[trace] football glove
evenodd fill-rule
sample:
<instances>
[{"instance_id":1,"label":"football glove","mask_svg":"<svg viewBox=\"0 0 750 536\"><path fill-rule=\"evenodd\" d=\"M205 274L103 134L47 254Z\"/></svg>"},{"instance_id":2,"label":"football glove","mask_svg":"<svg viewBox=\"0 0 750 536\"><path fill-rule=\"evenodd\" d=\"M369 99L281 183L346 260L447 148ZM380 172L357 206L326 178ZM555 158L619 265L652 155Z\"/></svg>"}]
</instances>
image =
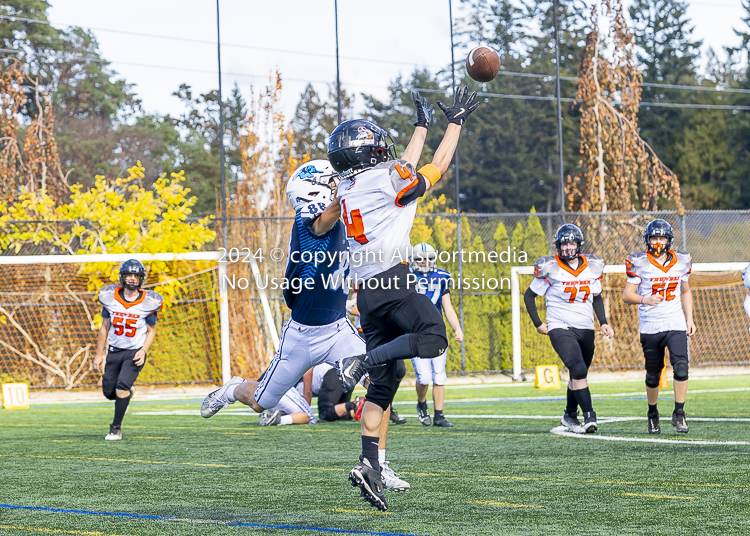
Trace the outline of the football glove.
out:
<instances>
[{"instance_id":1,"label":"football glove","mask_svg":"<svg viewBox=\"0 0 750 536\"><path fill-rule=\"evenodd\" d=\"M436 102L446 116L449 122L461 126L466 119L481 103L473 102L476 97L476 92L467 95L468 91L467 86L463 86L459 90L455 92L454 97L453 105L448 107L440 101Z\"/></svg>"},{"instance_id":2,"label":"football glove","mask_svg":"<svg viewBox=\"0 0 750 536\"><path fill-rule=\"evenodd\" d=\"M416 91L412 91L411 93L416 109L417 120L414 124L415 127L420 127L429 128L434 109L434 105L427 106L426 100Z\"/></svg>"}]
</instances>

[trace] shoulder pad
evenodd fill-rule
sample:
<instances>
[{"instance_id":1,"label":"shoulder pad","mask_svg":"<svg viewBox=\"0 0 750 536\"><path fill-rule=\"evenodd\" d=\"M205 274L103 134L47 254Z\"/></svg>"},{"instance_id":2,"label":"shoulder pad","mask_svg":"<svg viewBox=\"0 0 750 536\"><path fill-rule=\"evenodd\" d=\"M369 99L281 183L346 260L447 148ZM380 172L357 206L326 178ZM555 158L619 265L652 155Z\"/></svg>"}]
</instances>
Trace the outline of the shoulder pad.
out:
<instances>
[{"instance_id":1,"label":"shoulder pad","mask_svg":"<svg viewBox=\"0 0 750 536\"><path fill-rule=\"evenodd\" d=\"M589 268L596 278L601 277L606 263L603 258L596 255L590 254L584 254L588 262Z\"/></svg>"},{"instance_id":2,"label":"shoulder pad","mask_svg":"<svg viewBox=\"0 0 750 536\"><path fill-rule=\"evenodd\" d=\"M692 265L692 255L686 252L682 251L674 250L675 255L677 256L678 260L684 262L690 266Z\"/></svg>"},{"instance_id":3,"label":"shoulder pad","mask_svg":"<svg viewBox=\"0 0 750 536\"><path fill-rule=\"evenodd\" d=\"M113 306L115 303L115 292L119 285L112 284L104 286L100 289L98 295L98 299L102 305L107 306Z\"/></svg>"},{"instance_id":4,"label":"shoulder pad","mask_svg":"<svg viewBox=\"0 0 750 536\"><path fill-rule=\"evenodd\" d=\"M451 273L448 271L441 269L436 269L435 271L439 276L447 278L451 278Z\"/></svg>"},{"instance_id":5,"label":"shoulder pad","mask_svg":"<svg viewBox=\"0 0 750 536\"><path fill-rule=\"evenodd\" d=\"M641 251L628 255L625 260L626 275L633 277L637 277L639 272L641 268L649 263L646 251Z\"/></svg>"},{"instance_id":6,"label":"shoulder pad","mask_svg":"<svg viewBox=\"0 0 750 536\"><path fill-rule=\"evenodd\" d=\"M537 259L534 264L535 269L534 274L536 278L543 279L547 278L552 272L553 269L558 266L557 260L553 255L547 255L549 256L544 256Z\"/></svg>"},{"instance_id":7,"label":"shoulder pad","mask_svg":"<svg viewBox=\"0 0 750 536\"><path fill-rule=\"evenodd\" d=\"M163 296L159 293L152 290L145 290L146 295L143 302L143 307L147 310L153 312L159 311L163 304L164 300Z\"/></svg>"}]
</instances>

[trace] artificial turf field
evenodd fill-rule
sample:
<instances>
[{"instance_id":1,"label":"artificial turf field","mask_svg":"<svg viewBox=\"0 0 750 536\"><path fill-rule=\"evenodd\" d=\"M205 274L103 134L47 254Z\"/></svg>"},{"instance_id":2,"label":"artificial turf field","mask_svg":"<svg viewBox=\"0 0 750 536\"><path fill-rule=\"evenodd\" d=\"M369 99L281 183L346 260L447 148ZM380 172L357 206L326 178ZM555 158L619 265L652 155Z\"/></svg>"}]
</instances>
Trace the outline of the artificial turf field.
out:
<instances>
[{"instance_id":1,"label":"artificial turf field","mask_svg":"<svg viewBox=\"0 0 750 536\"><path fill-rule=\"evenodd\" d=\"M341 533L430 535L549 534L750 534L750 376L691 380L687 406L690 434L677 435L670 423L673 393L666 391L660 404L663 431L656 444L646 432L644 387L641 380L591 384L601 432L583 438L552 435L564 407L565 390L540 391L525 383L446 388L446 413L456 426L451 429L425 428L416 420L413 388L399 391L397 408L408 420L406 425L392 426L387 450L391 465L413 486L407 493L388 494L389 510L383 514L367 506L347 481L347 472L356 463L360 448L358 422L260 428L256 417L237 404L206 421L197 415L201 400L134 401L123 423L123 441L104 442L113 411L111 403L34 406L29 410L0 412L0 535L59 534L92 535L223 535L330 534Z\"/></svg>"}]
</instances>

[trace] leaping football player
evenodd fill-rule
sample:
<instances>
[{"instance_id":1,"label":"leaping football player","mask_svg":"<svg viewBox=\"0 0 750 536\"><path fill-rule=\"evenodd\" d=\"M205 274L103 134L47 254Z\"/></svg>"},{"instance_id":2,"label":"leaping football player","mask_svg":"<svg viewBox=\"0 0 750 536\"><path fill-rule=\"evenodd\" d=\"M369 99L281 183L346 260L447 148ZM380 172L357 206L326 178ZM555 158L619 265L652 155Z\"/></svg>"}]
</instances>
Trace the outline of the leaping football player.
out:
<instances>
[{"instance_id":1,"label":"leaping football player","mask_svg":"<svg viewBox=\"0 0 750 536\"><path fill-rule=\"evenodd\" d=\"M451 273L437 268L437 253L431 245L426 243L414 245L410 268L417 278L416 287L417 291L426 295L437 308L439 313L444 312L446 318L454 331L456 341L461 342L464 337L457 314L453 308L450 298L450 287ZM417 413L420 421L424 426L453 427L452 423L446 419L443 413L446 377L447 350L434 359L423 359L417 356L411 360L416 373ZM430 419L426 397L430 382L433 386L434 419Z\"/></svg>"},{"instance_id":2,"label":"leaping football player","mask_svg":"<svg viewBox=\"0 0 750 536\"><path fill-rule=\"evenodd\" d=\"M534 279L524 295L524 300L527 311L538 333L549 336L551 344L569 372L566 409L561 420L562 425L575 433L595 433L598 428L587 379L587 375L595 353L595 335L594 312L597 317L604 335L610 338L615 334L607 321L602 295L601 279L605 265L604 259L595 255L583 254L584 237L581 229L572 224L564 224L557 231L555 237L556 255L541 257L535 261ZM545 295L546 311L546 322L542 322L537 311L535 297ZM577 419L579 405L583 414L584 424Z\"/></svg>"},{"instance_id":3,"label":"leaping football player","mask_svg":"<svg viewBox=\"0 0 750 536\"><path fill-rule=\"evenodd\" d=\"M665 348L669 348L670 360L673 370L675 405L671 422L678 433L687 433L689 429L684 409L688 385L688 337L697 332L693 319L693 299L688 281L692 266L692 257L689 253L671 250L674 235L671 225L663 219L656 219L649 223L643 235L646 250L629 255L625 260L627 279L622 298L626 303L638 305L640 341L644 352L646 375L645 381L648 401L648 434L661 434L657 405L661 372L665 365Z\"/></svg>"},{"instance_id":4,"label":"leaping football player","mask_svg":"<svg viewBox=\"0 0 750 536\"><path fill-rule=\"evenodd\" d=\"M447 347L446 329L441 316L428 298L409 286L410 233L416 212L417 202L439 179L449 166L459 139L463 123L480 103L474 103L475 93L469 94L465 87L457 91L450 107L438 102L450 123L431 163L416 171L433 111L417 93L413 94L417 109L416 129L401 159L395 159L385 130L366 120L346 121L335 128L329 138L328 157L333 167L342 177L338 193L352 257L352 269L358 290L357 302L368 352L341 360L336 366L344 390L349 392L367 369L371 376L362 417L362 456L349 475L350 484L358 487L365 501L383 511L388 510L381 482L378 449L383 414L390 406L398 387L396 379L396 360L410 359L417 356L428 359L440 356Z\"/></svg>"},{"instance_id":5,"label":"leaping football player","mask_svg":"<svg viewBox=\"0 0 750 536\"><path fill-rule=\"evenodd\" d=\"M113 421L105 440L122 440L121 425L132 395L132 387L145 364L148 352L156 337L157 314L163 303L163 297L155 291L140 289L146 278L145 266L139 261L132 259L126 261L120 266L119 275L121 285L108 285L99 290L98 298L102 306L102 324L98 335L96 356L93 364L94 370L102 370L103 363L102 389L104 396L110 400L114 400L115 409Z\"/></svg>"}]
</instances>

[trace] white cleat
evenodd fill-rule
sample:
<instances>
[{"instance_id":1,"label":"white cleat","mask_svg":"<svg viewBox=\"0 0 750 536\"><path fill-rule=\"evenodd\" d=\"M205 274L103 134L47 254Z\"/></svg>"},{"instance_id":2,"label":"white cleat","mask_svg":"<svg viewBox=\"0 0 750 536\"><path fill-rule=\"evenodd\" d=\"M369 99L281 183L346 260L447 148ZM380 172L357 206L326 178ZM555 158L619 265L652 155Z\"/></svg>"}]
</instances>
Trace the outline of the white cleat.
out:
<instances>
[{"instance_id":1,"label":"white cleat","mask_svg":"<svg viewBox=\"0 0 750 536\"><path fill-rule=\"evenodd\" d=\"M122 438L121 428L118 426L110 425L110 430L106 437L105 435L105 440L110 441L121 440Z\"/></svg>"},{"instance_id":2,"label":"white cleat","mask_svg":"<svg viewBox=\"0 0 750 536\"><path fill-rule=\"evenodd\" d=\"M385 489L392 492L406 491L410 489L410 484L399 477L401 475L394 472L389 466L390 461L385 461L381 466L381 480Z\"/></svg>"},{"instance_id":3,"label":"white cleat","mask_svg":"<svg viewBox=\"0 0 750 536\"><path fill-rule=\"evenodd\" d=\"M577 411L575 414L571 414L565 413L561 419L561 424L567 428L574 433L582 434L586 432L585 428L581 424L578 418Z\"/></svg>"},{"instance_id":4,"label":"white cleat","mask_svg":"<svg viewBox=\"0 0 750 536\"><path fill-rule=\"evenodd\" d=\"M265 410L260 414L259 419L259 425L264 427L267 426L272 426L279 425L281 421L281 410Z\"/></svg>"},{"instance_id":5,"label":"white cleat","mask_svg":"<svg viewBox=\"0 0 750 536\"><path fill-rule=\"evenodd\" d=\"M226 408L230 403L226 396L227 389L231 386L242 384L245 380L238 376L234 376L224 385L218 389L207 395L202 404L201 409L201 416L204 418L210 418L222 409Z\"/></svg>"}]
</instances>

